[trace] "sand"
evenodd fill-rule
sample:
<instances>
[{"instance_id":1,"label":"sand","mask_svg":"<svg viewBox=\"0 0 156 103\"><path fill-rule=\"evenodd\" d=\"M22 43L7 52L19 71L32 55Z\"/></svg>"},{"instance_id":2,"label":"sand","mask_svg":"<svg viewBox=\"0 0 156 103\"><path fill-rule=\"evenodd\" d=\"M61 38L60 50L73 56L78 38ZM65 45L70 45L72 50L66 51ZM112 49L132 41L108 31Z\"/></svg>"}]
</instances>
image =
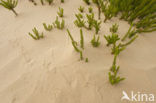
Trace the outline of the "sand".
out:
<instances>
[{"instance_id":1,"label":"sand","mask_svg":"<svg viewBox=\"0 0 156 103\"><path fill-rule=\"evenodd\" d=\"M120 70L119 75L127 79L117 85L113 86L108 82L108 73L113 60L113 55L110 55L111 49L106 46L106 42L102 35L110 35L109 29L113 23L119 23L119 33L121 38L125 34L129 27L128 23L115 18L102 24L101 31L99 32L101 44L99 48L93 48L90 42L93 36L93 31L88 31L83 29L85 44L84 56L90 59L88 63L79 60L79 54L75 52L71 44L71 42L67 34L66 30L68 27L76 41L79 40L79 28L76 27L73 22L75 19L75 13L79 13L77 9L80 5L85 6L85 12L87 12L87 5L81 0L65 0L64 5L57 1L51 6L47 5L43 6L38 2L39 6L35 6L27 0L20 0L16 10L20 15L16 18L13 13L0 6L0 77L0 103L133 103L126 101L121 101L122 93L123 90L130 94L131 91L145 93L151 93L156 95L156 39L156 32L143 34L139 34L139 38L132 44L125 49L120 55L117 62L120 66ZM64 17L66 24L64 30L54 29L50 32L45 31L42 25L43 22L47 23L52 23L55 19L59 6L63 7L65 11ZM28 34L35 26L40 32L44 32L45 38L37 41L33 40ZM93 4L94 10L97 15L97 9Z\"/></svg>"}]
</instances>

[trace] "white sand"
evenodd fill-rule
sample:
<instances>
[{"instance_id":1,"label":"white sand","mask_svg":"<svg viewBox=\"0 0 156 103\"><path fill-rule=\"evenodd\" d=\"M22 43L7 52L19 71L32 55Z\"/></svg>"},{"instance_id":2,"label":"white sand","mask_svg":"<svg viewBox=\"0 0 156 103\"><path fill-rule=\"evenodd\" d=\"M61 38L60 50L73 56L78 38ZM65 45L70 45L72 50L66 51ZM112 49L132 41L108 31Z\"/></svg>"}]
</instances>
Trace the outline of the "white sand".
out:
<instances>
[{"instance_id":1,"label":"white sand","mask_svg":"<svg viewBox=\"0 0 156 103\"><path fill-rule=\"evenodd\" d=\"M50 5L43 6L39 5L35 6L27 0L20 0L19 4L16 9L20 16L15 17L13 13L0 6L0 77L0 103L121 103L122 92L124 90L129 93L132 91L146 93L152 93L156 95L156 38L156 32L144 34L140 34L138 39L119 55L118 62L120 66L120 70L119 74L127 79L117 85L113 86L108 82L108 72L113 60L113 56L109 53L111 52L110 48L106 47L106 42L102 35L109 34L109 28L112 24L117 23L119 24L119 33L121 37L125 34L129 27L126 21L119 21L116 17L106 23L103 23L99 34L101 43L100 47L94 48L91 46L90 41L93 36L93 31L88 31L83 28L85 43L85 47L84 56L89 58L89 63L85 63L84 61L79 61L79 54L75 52L71 44L71 42L67 34L66 29L60 30L55 29L50 32L45 31L42 25L43 22L52 23L55 19L59 6L63 7L65 11L65 16L66 28L69 28L73 36L77 40L79 40L79 29L72 23L75 19L75 13L78 13L77 8L81 5L85 6L85 13L88 10L86 4L81 0L65 0L65 4L61 4L58 0L55 5L49 6ZM44 31L45 38L37 41L33 40L28 34L33 27L37 27L40 32ZM95 6L94 12L98 12ZM130 102L124 101L122 103L128 103Z\"/></svg>"}]
</instances>

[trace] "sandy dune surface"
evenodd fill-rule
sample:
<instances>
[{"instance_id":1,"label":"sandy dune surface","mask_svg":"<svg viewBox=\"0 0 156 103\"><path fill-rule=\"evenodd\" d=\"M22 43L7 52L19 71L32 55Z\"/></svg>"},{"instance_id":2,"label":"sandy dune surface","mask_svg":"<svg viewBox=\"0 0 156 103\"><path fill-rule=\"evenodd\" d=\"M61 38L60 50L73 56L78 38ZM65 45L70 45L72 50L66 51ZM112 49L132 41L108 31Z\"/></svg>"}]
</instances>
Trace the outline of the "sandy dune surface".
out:
<instances>
[{"instance_id":1,"label":"sandy dune surface","mask_svg":"<svg viewBox=\"0 0 156 103\"><path fill-rule=\"evenodd\" d=\"M118 59L118 63L120 66L120 75L126 79L117 85L113 86L108 82L108 74L110 66L112 65L113 57L110 53L111 49L106 46L106 42L102 35L110 35L109 29L113 23L119 23L119 33L121 37L126 33L129 27L128 23L124 21L119 21L119 19L115 18L102 24L101 30L99 34L101 38L100 37L101 44L99 48L93 48L90 42L93 36L93 31L88 31L83 28L85 44L84 56L89 58L89 62L79 61L79 54L76 53L73 48L70 40L65 29L69 28L73 36L77 40L79 40L79 28L76 27L73 22L75 19L75 13L79 13L77 9L80 5L85 6L85 12L87 12L88 5L87 7L82 0L65 0L65 4L60 4L60 2L56 0L52 6L47 5L43 6L39 3L39 5L35 6L27 0L19 0L19 4L16 9L20 16L15 17L13 13L0 6L0 103L132 103L127 101L121 101L122 93L123 90L129 93L132 91L136 92L156 94L156 32L140 34L138 39L121 53ZM45 31L42 25L43 22L48 23L52 23L55 19L59 5L64 9L66 26L64 30L53 29L50 33ZM37 41L33 40L28 34L35 26L40 32L44 32L45 38ZM97 8L93 5L95 14L97 12Z\"/></svg>"}]
</instances>

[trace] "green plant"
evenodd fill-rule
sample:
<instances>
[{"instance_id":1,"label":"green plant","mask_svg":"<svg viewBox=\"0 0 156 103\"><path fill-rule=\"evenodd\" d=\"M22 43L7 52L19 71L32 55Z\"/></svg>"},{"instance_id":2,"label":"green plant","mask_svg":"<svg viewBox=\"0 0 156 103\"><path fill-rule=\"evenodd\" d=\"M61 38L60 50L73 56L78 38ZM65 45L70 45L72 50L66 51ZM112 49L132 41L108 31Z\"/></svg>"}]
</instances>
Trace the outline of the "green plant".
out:
<instances>
[{"instance_id":1,"label":"green plant","mask_svg":"<svg viewBox=\"0 0 156 103\"><path fill-rule=\"evenodd\" d=\"M64 0L61 0L61 3L64 3Z\"/></svg>"},{"instance_id":2,"label":"green plant","mask_svg":"<svg viewBox=\"0 0 156 103\"><path fill-rule=\"evenodd\" d=\"M107 42L107 46L111 45L112 44L116 44L117 41L121 39L119 38L118 34L112 33L111 37L110 35L106 36L104 34L104 38L105 38Z\"/></svg>"},{"instance_id":3,"label":"green plant","mask_svg":"<svg viewBox=\"0 0 156 103\"><path fill-rule=\"evenodd\" d=\"M49 4L50 6L53 1L54 0L52 0L46 0Z\"/></svg>"},{"instance_id":4,"label":"green plant","mask_svg":"<svg viewBox=\"0 0 156 103\"><path fill-rule=\"evenodd\" d=\"M110 69L110 72L108 73L109 77L109 82L113 85L117 84L125 79L126 78L122 78L119 76L117 76L117 74L119 70L120 67L116 65L116 62L117 56L120 54L116 53L114 55L113 63Z\"/></svg>"},{"instance_id":5,"label":"green plant","mask_svg":"<svg viewBox=\"0 0 156 103\"><path fill-rule=\"evenodd\" d=\"M92 0L92 2L96 4L98 9L98 19L102 18L101 17L101 5L103 2L103 0Z\"/></svg>"},{"instance_id":6,"label":"green plant","mask_svg":"<svg viewBox=\"0 0 156 103\"><path fill-rule=\"evenodd\" d=\"M130 25L132 26L130 26L128 31L127 32L121 40L124 41L127 37L131 38L132 36L136 35L137 32L134 28L132 31L133 24Z\"/></svg>"},{"instance_id":7,"label":"green plant","mask_svg":"<svg viewBox=\"0 0 156 103\"><path fill-rule=\"evenodd\" d=\"M81 37L80 42L80 46L83 50L84 48L84 41L83 32L81 28L80 30L80 39Z\"/></svg>"},{"instance_id":8,"label":"green plant","mask_svg":"<svg viewBox=\"0 0 156 103\"><path fill-rule=\"evenodd\" d=\"M97 39L95 35L94 35L92 40L91 41L92 46L94 47L98 47L100 44L99 40L100 38L98 35Z\"/></svg>"},{"instance_id":9,"label":"green plant","mask_svg":"<svg viewBox=\"0 0 156 103\"><path fill-rule=\"evenodd\" d=\"M74 24L79 27L85 27L85 22L83 18L82 14L78 13L80 14L75 14L75 15L77 19L77 20L74 21Z\"/></svg>"},{"instance_id":10,"label":"green plant","mask_svg":"<svg viewBox=\"0 0 156 103\"><path fill-rule=\"evenodd\" d=\"M16 11L14 9L17 5L18 4L18 0L11 0L3 1L5 0L0 0L1 1L0 4L1 5L7 9L12 11L16 16L18 15Z\"/></svg>"},{"instance_id":11,"label":"green plant","mask_svg":"<svg viewBox=\"0 0 156 103\"><path fill-rule=\"evenodd\" d=\"M89 13L93 13L93 8L91 7L88 8Z\"/></svg>"},{"instance_id":12,"label":"green plant","mask_svg":"<svg viewBox=\"0 0 156 103\"><path fill-rule=\"evenodd\" d=\"M77 9L82 13L84 12L84 7L81 6Z\"/></svg>"},{"instance_id":13,"label":"green plant","mask_svg":"<svg viewBox=\"0 0 156 103\"><path fill-rule=\"evenodd\" d=\"M118 84L120 82L124 80L125 80L125 78L121 78L119 75L118 77L116 72L114 73L109 72L109 80L112 85Z\"/></svg>"},{"instance_id":14,"label":"green plant","mask_svg":"<svg viewBox=\"0 0 156 103\"><path fill-rule=\"evenodd\" d=\"M45 30L50 31L53 29L53 26L49 24L50 25L46 25L46 23L43 23L43 26Z\"/></svg>"},{"instance_id":15,"label":"green plant","mask_svg":"<svg viewBox=\"0 0 156 103\"><path fill-rule=\"evenodd\" d=\"M58 17L63 17L64 9L59 7L59 11L56 13L60 16Z\"/></svg>"},{"instance_id":16,"label":"green plant","mask_svg":"<svg viewBox=\"0 0 156 103\"><path fill-rule=\"evenodd\" d=\"M88 26L88 29L91 30L93 26L94 22L94 13L90 14L86 14Z\"/></svg>"},{"instance_id":17,"label":"green plant","mask_svg":"<svg viewBox=\"0 0 156 103\"><path fill-rule=\"evenodd\" d=\"M97 35L100 29L100 27L101 21L94 20L93 23L93 27L94 27L96 32L95 32Z\"/></svg>"},{"instance_id":18,"label":"green plant","mask_svg":"<svg viewBox=\"0 0 156 103\"><path fill-rule=\"evenodd\" d=\"M135 41L136 38L137 40L138 36L139 35L135 35L132 39L127 42L128 43L122 44L120 42L119 46L122 47L124 47L131 44L131 43Z\"/></svg>"},{"instance_id":19,"label":"green plant","mask_svg":"<svg viewBox=\"0 0 156 103\"><path fill-rule=\"evenodd\" d=\"M90 0L82 0L88 5L90 5Z\"/></svg>"},{"instance_id":20,"label":"green plant","mask_svg":"<svg viewBox=\"0 0 156 103\"><path fill-rule=\"evenodd\" d=\"M63 29L65 24L65 22L63 18L61 22L58 20L58 16L57 15L55 22L53 24L54 27L59 29Z\"/></svg>"},{"instance_id":21,"label":"green plant","mask_svg":"<svg viewBox=\"0 0 156 103\"><path fill-rule=\"evenodd\" d=\"M44 5L44 4L43 0L40 0L41 4Z\"/></svg>"},{"instance_id":22,"label":"green plant","mask_svg":"<svg viewBox=\"0 0 156 103\"><path fill-rule=\"evenodd\" d=\"M76 49L74 50L80 54L80 60L83 60L83 53L78 47L77 43L73 38L69 30L67 28L67 32L71 40L73 48ZM81 30L80 31L81 33Z\"/></svg>"},{"instance_id":23,"label":"green plant","mask_svg":"<svg viewBox=\"0 0 156 103\"><path fill-rule=\"evenodd\" d=\"M87 59L86 57L85 62L88 63L88 58Z\"/></svg>"},{"instance_id":24,"label":"green plant","mask_svg":"<svg viewBox=\"0 0 156 103\"><path fill-rule=\"evenodd\" d=\"M40 35L38 31L36 28L33 28L32 30L35 35L33 35L33 34L29 32L29 34L33 39L38 40L39 40L39 39L44 37L42 32Z\"/></svg>"},{"instance_id":25,"label":"green plant","mask_svg":"<svg viewBox=\"0 0 156 103\"><path fill-rule=\"evenodd\" d=\"M118 29L119 25L118 26L115 22L115 25L114 23L110 29L110 32L115 33L119 30Z\"/></svg>"}]
</instances>

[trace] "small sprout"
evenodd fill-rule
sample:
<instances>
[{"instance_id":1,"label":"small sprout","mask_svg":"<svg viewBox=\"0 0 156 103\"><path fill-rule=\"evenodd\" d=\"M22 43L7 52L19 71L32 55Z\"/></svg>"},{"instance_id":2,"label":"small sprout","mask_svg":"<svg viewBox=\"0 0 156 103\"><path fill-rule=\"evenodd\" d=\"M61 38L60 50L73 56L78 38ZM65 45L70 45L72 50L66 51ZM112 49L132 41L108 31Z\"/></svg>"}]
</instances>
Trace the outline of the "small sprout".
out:
<instances>
[{"instance_id":1,"label":"small sprout","mask_svg":"<svg viewBox=\"0 0 156 103\"><path fill-rule=\"evenodd\" d=\"M61 0L61 3L64 3L64 0Z\"/></svg>"},{"instance_id":2,"label":"small sprout","mask_svg":"<svg viewBox=\"0 0 156 103\"><path fill-rule=\"evenodd\" d=\"M88 63L88 58L87 59L86 57L85 62Z\"/></svg>"},{"instance_id":3,"label":"small sprout","mask_svg":"<svg viewBox=\"0 0 156 103\"><path fill-rule=\"evenodd\" d=\"M115 23L116 24L112 25L111 29L110 27L110 32L115 33L118 31L118 27L120 26Z\"/></svg>"},{"instance_id":4,"label":"small sprout","mask_svg":"<svg viewBox=\"0 0 156 103\"><path fill-rule=\"evenodd\" d=\"M49 24L50 25L46 25L46 23L43 23L44 29L48 31L51 31L53 28L53 26Z\"/></svg>"},{"instance_id":5,"label":"small sprout","mask_svg":"<svg viewBox=\"0 0 156 103\"><path fill-rule=\"evenodd\" d=\"M82 0L88 5L90 5L90 0Z\"/></svg>"},{"instance_id":6,"label":"small sprout","mask_svg":"<svg viewBox=\"0 0 156 103\"><path fill-rule=\"evenodd\" d=\"M105 38L107 42L107 46L111 45L112 44L116 44L117 41L120 40L120 39L117 34L114 34L114 33L110 36L111 35L107 36L104 35L104 39Z\"/></svg>"},{"instance_id":7,"label":"small sprout","mask_svg":"<svg viewBox=\"0 0 156 103\"><path fill-rule=\"evenodd\" d=\"M39 40L39 39L44 37L42 32L41 36L36 28L35 28L33 29L32 30L35 35L34 35L29 32L29 35L35 40Z\"/></svg>"},{"instance_id":8,"label":"small sprout","mask_svg":"<svg viewBox=\"0 0 156 103\"><path fill-rule=\"evenodd\" d=\"M65 22L63 18L61 23L58 19L58 17L57 15L55 22L53 24L54 27L59 29L63 29L65 24Z\"/></svg>"},{"instance_id":9,"label":"small sprout","mask_svg":"<svg viewBox=\"0 0 156 103\"><path fill-rule=\"evenodd\" d=\"M44 5L44 4L43 0L40 0L41 4Z\"/></svg>"},{"instance_id":10,"label":"small sprout","mask_svg":"<svg viewBox=\"0 0 156 103\"><path fill-rule=\"evenodd\" d=\"M74 24L79 27L85 27L85 20L84 22L82 14L78 13L80 14L75 14L76 18L78 19L74 21Z\"/></svg>"},{"instance_id":11,"label":"small sprout","mask_svg":"<svg viewBox=\"0 0 156 103\"><path fill-rule=\"evenodd\" d=\"M59 7L59 11L56 13L60 16L58 17L63 17L64 9Z\"/></svg>"},{"instance_id":12,"label":"small sprout","mask_svg":"<svg viewBox=\"0 0 156 103\"><path fill-rule=\"evenodd\" d=\"M93 8L91 7L88 8L89 13L93 13Z\"/></svg>"},{"instance_id":13,"label":"small sprout","mask_svg":"<svg viewBox=\"0 0 156 103\"><path fill-rule=\"evenodd\" d=\"M81 6L77 9L82 13L84 12L84 7Z\"/></svg>"},{"instance_id":14,"label":"small sprout","mask_svg":"<svg viewBox=\"0 0 156 103\"><path fill-rule=\"evenodd\" d=\"M18 0L11 0L3 1L5 0L0 0L1 1L0 4L1 5L7 9L12 11L16 16L18 15L16 11L14 9L17 5L18 4Z\"/></svg>"},{"instance_id":15,"label":"small sprout","mask_svg":"<svg viewBox=\"0 0 156 103\"><path fill-rule=\"evenodd\" d=\"M50 6L53 1L54 0L52 0L46 0L49 4Z\"/></svg>"},{"instance_id":16,"label":"small sprout","mask_svg":"<svg viewBox=\"0 0 156 103\"><path fill-rule=\"evenodd\" d=\"M99 40L100 38L98 35L97 40L94 34L92 41L91 39L91 43L93 47L98 47L100 44Z\"/></svg>"},{"instance_id":17,"label":"small sprout","mask_svg":"<svg viewBox=\"0 0 156 103\"><path fill-rule=\"evenodd\" d=\"M109 72L109 80L112 85L118 84L120 82L124 80L125 80L125 78L121 78L119 75L118 77L116 73L111 74L113 73Z\"/></svg>"},{"instance_id":18,"label":"small sprout","mask_svg":"<svg viewBox=\"0 0 156 103\"><path fill-rule=\"evenodd\" d=\"M88 29L91 30L93 26L94 22L93 23L94 19L94 14L92 13L91 15L87 14L86 14L88 25Z\"/></svg>"},{"instance_id":19,"label":"small sprout","mask_svg":"<svg viewBox=\"0 0 156 103\"><path fill-rule=\"evenodd\" d=\"M80 31L80 46L83 50L84 48L84 41L83 32L81 28Z\"/></svg>"},{"instance_id":20,"label":"small sprout","mask_svg":"<svg viewBox=\"0 0 156 103\"><path fill-rule=\"evenodd\" d=\"M93 22L93 26L95 29L97 35L100 29L100 27L101 21L97 22L99 21L95 20Z\"/></svg>"}]
</instances>

